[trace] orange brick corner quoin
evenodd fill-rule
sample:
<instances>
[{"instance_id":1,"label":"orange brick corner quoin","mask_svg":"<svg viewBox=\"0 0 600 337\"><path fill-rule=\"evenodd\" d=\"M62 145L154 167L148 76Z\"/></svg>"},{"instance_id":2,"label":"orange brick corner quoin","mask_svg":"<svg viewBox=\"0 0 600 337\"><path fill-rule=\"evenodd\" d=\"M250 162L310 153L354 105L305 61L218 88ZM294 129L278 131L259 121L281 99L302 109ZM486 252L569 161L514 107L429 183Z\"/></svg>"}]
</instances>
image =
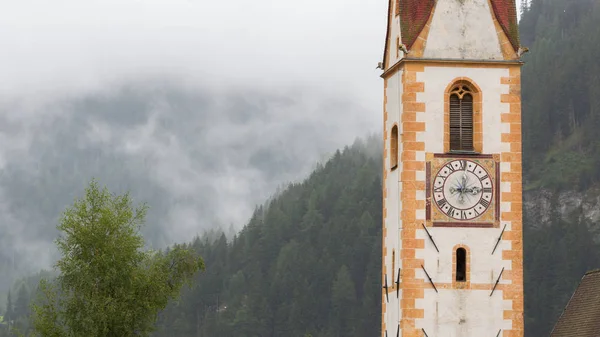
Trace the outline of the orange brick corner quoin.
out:
<instances>
[{"instance_id":1,"label":"orange brick corner quoin","mask_svg":"<svg viewBox=\"0 0 600 337\"><path fill-rule=\"evenodd\" d=\"M417 238L417 232L420 228L420 223L417 217L417 211L425 209L425 201L417 199L417 190L425 189L425 181L418 180L416 172L425 170L425 163L416 160L418 152L425 152L425 143L417 140L417 134L425 132L425 122L417 122L417 114L425 113L425 104L417 100L418 93L424 92L426 83L417 81L417 73L424 72L425 66L419 63L407 62L402 70L402 78L403 94L401 99L402 111L400 118L402 125L403 135L401 139L403 145L401 157L403 164L401 179L403 188L400 195L402 206L402 214L403 226L400 237L402 243L401 252L401 261L402 271L400 287L403 293L400 310L401 324L403 336L418 336L422 332L416 329L416 319L424 318L424 311L416 307L416 299L424 299L424 287L415 281L415 275L424 263L423 259L416 259L416 250L424 248L425 240Z\"/></svg>"},{"instance_id":2,"label":"orange brick corner quoin","mask_svg":"<svg viewBox=\"0 0 600 337\"><path fill-rule=\"evenodd\" d=\"M510 202L510 211L501 212L501 222L510 223L510 229L505 232L503 240L511 242L511 250L501 252L504 259L511 261L511 270L505 272L506 274L502 276L503 280L511 281L504 286L503 299L512 301L512 310L504 310L504 318L512 320L512 330L504 330L503 337L524 337L524 327L523 260L522 214L522 150L521 115L521 66L510 66L509 71L509 76L500 79L501 83L509 86L509 94L502 94L501 101L509 104L509 110L502 113L501 118L502 123L510 123L509 133L502 133L502 142L510 144L510 152L501 153L501 162L510 163L510 172L501 172L501 183L511 185L510 192L502 192L501 202Z\"/></svg>"}]
</instances>

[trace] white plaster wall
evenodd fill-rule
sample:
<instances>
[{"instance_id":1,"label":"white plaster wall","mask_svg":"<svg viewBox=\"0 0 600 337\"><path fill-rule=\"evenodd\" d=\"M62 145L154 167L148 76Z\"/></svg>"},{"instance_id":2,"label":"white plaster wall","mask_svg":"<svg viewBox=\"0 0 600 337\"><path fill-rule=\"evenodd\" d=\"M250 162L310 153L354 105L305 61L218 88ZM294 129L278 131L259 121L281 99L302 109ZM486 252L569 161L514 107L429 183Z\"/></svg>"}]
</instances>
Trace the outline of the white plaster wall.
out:
<instances>
[{"instance_id":1,"label":"white plaster wall","mask_svg":"<svg viewBox=\"0 0 600 337\"><path fill-rule=\"evenodd\" d=\"M385 163L385 168L387 171L387 178L384 182L387 190L386 206L387 210L387 217L384 219L387 231L387 235L384 240L387 248L387 253L385 261L387 273L389 292L389 301L386 305L386 313L384 317L389 336L396 332L399 320L400 309L399 307L402 296L402 292L397 292L391 289L395 284L398 269L400 265L401 246L400 235L401 222L400 215L400 195L401 191L400 174L402 170L401 156L402 148L401 144L398 144L398 151L399 165L394 171L390 171L390 157L388 153ZM398 129L399 139L401 139L402 131L402 126L399 122L401 105L400 106L403 89L401 81L401 70L387 80L386 99L387 97L386 110L388 114L388 119L385 125L385 131L388 135L386 147L388 151L391 147L391 129L395 123L398 125ZM392 263L393 250L395 253L395 261Z\"/></svg>"},{"instance_id":2,"label":"white plaster wall","mask_svg":"<svg viewBox=\"0 0 600 337\"><path fill-rule=\"evenodd\" d=\"M509 77L509 70L500 68L454 67L435 67L426 67L424 72L417 73L417 80L425 83L425 91L417 94L417 100L426 104L426 113L417 114L418 121L426 121L426 131L419 134L418 141L425 141L425 151L431 153L442 153L444 144L444 97L446 88L457 78L462 77L470 78L482 90L482 107L483 149L483 153L499 153L507 149L501 142L501 133L509 132L510 124L501 124L501 113L509 112L510 104L501 102L501 94L509 94L509 86L501 84L501 77Z\"/></svg>"},{"instance_id":3,"label":"white plaster wall","mask_svg":"<svg viewBox=\"0 0 600 337\"><path fill-rule=\"evenodd\" d=\"M387 178L385 182L387 191L386 207L387 211L386 224L387 231L386 246L388 249L386 260L387 270L391 272L392 266L392 251L396 250L396 261L395 266L398 266L398 258L400 246L399 233L399 228L400 186L398 183L402 166L400 158L401 148L399 148L398 158L399 158L398 166L394 171L390 171L390 153L388 152L385 165L387 172ZM398 124L398 133L400 139L402 132L402 125L398 123L399 119L400 98L402 94L402 86L399 82L400 74L399 72L388 79L386 95L387 99L386 110L388 114L388 120L385 126L387 137L386 150L391 149L391 130L394 124Z\"/></svg>"},{"instance_id":4,"label":"white plaster wall","mask_svg":"<svg viewBox=\"0 0 600 337\"><path fill-rule=\"evenodd\" d=\"M434 12L424 53L425 58L484 59L503 59L498 36L493 22L492 13L490 9L489 0L438 0Z\"/></svg>"},{"instance_id":5,"label":"white plaster wall","mask_svg":"<svg viewBox=\"0 0 600 337\"><path fill-rule=\"evenodd\" d=\"M472 337L495 336L500 329L505 330L510 329L512 325L510 320L503 320L503 311L511 306L511 301L504 301L502 291L497 291L490 297L490 292L482 290L449 290L441 289L438 294L432 289L427 289L424 298L417 300L417 306L431 308L431 316L416 320L416 326L424 329L429 336L444 337Z\"/></svg>"},{"instance_id":6,"label":"white plaster wall","mask_svg":"<svg viewBox=\"0 0 600 337\"><path fill-rule=\"evenodd\" d=\"M390 336L395 336L398 326L399 321L400 301L400 297L397 297L396 291L394 291L389 293L389 299L387 317L386 325L387 335ZM384 333L385 336L385 330Z\"/></svg>"}]
</instances>

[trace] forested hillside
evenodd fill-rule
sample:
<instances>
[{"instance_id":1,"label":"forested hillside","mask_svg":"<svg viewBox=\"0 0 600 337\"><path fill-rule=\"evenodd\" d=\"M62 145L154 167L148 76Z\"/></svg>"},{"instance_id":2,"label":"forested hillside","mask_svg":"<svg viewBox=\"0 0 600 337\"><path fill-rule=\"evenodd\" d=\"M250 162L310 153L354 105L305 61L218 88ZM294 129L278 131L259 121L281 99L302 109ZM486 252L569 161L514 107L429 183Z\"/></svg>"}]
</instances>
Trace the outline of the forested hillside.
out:
<instances>
[{"instance_id":1,"label":"forested hillside","mask_svg":"<svg viewBox=\"0 0 600 337\"><path fill-rule=\"evenodd\" d=\"M188 240L190 233L220 227L233 232L239 230L251 214L255 205L264 201L279 185L306 177L324 153L329 154L352 141L371 117L357 104L325 94L308 95L303 88L294 88L292 95L285 87L271 93L259 88L216 90L197 83L185 84L175 80L153 78L146 81L122 81L101 92L88 92L39 105L29 99L9 104L0 98L0 205L0 293L4 293L17 278L49 266L56 256L52 241L57 235L55 225L61 212L93 176L115 191L130 190L134 198L148 202L151 206L144 234L149 245L155 248L163 248L172 243ZM339 114L350 117L340 121Z\"/></svg>"},{"instance_id":2,"label":"forested hillside","mask_svg":"<svg viewBox=\"0 0 600 337\"><path fill-rule=\"evenodd\" d=\"M532 51L525 55L522 79L525 189L531 192L530 197L535 199L525 201L530 207L524 211L525 297L526 333L528 337L547 336L584 273L589 269L600 268L600 237L593 237L600 227L592 215L597 206L597 186L600 181L600 61L600 0L532 0L523 14L520 26L522 43ZM534 208L547 201L543 214ZM564 203L574 203L572 207L565 207ZM568 196L585 200L569 200ZM544 191L545 199L537 198ZM585 208L587 202L593 206Z\"/></svg>"},{"instance_id":3,"label":"forested hillside","mask_svg":"<svg viewBox=\"0 0 600 337\"><path fill-rule=\"evenodd\" d=\"M380 143L378 138L365 143L360 143L335 154L332 159L319 168L303 183L292 185L256 211L246 227L228 245L225 236L197 239L192 244L204 258L207 266L206 272L199 277L195 287L182 295L183 300L170 306L161 316L157 336L273 337L278 336L373 336L379 330L380 320L381 212L381 152L366 148Z\"/></svg>"},{"instance_id":4,"label":"forested hillside","mask_svg":"<svg viewBox=\"0 0 600 337\"><path fill-rule=\"evenodd\" d=\"M522 43L532 51L523 58L526 64L523 70L523 124L526 188L584 189L600 181L600 138L598 132L600 128L600 28L600 0L533 0L529 9L523 13L520 27Z\"/></svg>"}]
</instances>

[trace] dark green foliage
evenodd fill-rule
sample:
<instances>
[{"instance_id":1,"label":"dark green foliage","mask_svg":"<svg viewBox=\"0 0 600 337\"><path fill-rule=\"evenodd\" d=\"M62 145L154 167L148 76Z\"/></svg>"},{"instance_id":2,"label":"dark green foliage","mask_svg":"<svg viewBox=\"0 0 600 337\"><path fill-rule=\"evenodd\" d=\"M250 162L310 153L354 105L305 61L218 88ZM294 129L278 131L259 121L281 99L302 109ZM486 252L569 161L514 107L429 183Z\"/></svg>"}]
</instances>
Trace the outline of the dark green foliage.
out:
<instances>
[{"instance_id":1,"label":"dark green foliage","mask_svg":"<svg viewBox=\"0 0 600 337\"><path fill-rule=\"evenodd\" d=\"M198 277L196 286L161 314L157 336L221 336L226 337L311 336L340 337L377 335L380 324L380 291L379 278L381 262L381 153L371 156L361 142L337 152L330 161L320 167L303 183L292 185L266 205L257 208L249 223L229 244L224 237L196 239L192 246L206 259L207 271Z\"/></svg>"},{"instance_id":2,"label":"dark green foliage","mask_svg":"<svg viewBox=\"0 0 600 337\"><path fill-rule=\"evenodd\" d=\"M551 330L585 272L600 267L600 245L594 242L590 234L587 221L579 219L583 210L578 209L563 220L556 211L552 216L552 221L549 226L537 230L533 230L526 226L524 235L525 249L525 299L526 336L548 336ZM533 223L536 219L530 214L525 214L525 223ZM555 199L553 209L559 209Z\"/></svg>"},{"instance_id":3,"label":"dark green foliage","mask_svg":"<svg viewBox=\"0 0 600 337\"><path fill-rule=\"evenodd\" d=\"M38 289L38 284L41 278L54 276L46 271L41 271L39 273L17 281L8 292L6 302L6 307L3 313L3 321L0 325L0 337L17 336L17 332L26 336L32 331L30 303L36 297Z\"/></svg>"},{"instance_id":4,"label":"dark green foliage","mask_svg":"<svg viewBox=\"0 0 600 337\"><path fill-rule=\"evenodd\" d=\"M558 189L584 188L590 184L600 182L600 132L600 57L600 2L596 0L534 0L523 14L521 25L522 40L532 51L524 57L526 64L523 69L523 127L526 182L528 188L544 187Z\"/></svg>"},{"instance_id":5,"label":"dark green foliage","mask_svg":"<svg viewBox=\"0 0 600 337\"><path fill-rule=\"evenodd\" d=\"M32 305L32 321L36 336L51 337L63 337L148 336L154 330L157 314L172 300L178 298L182 285L191 283L196 273L204 269L204 261L185 245L177 245L165 252L144 251L144 239L139 231L145 222L146 205L134 207L129 193L118 195L110 193L106 187L102 188L93 180L85 191L85 196L76 200L62 215L58 226L61 236L55 241L62 256L55 265L59 275L53 280L43 279L39 284L39 295ZM23 284L19 290L14 310L17 317L28 317L30 296Z\"/></svg>"},{"instance_id":6,"label":"dark green foliage","mask_svg":"<svg viewBox=\"0 0 600 337\"><path fill-rule=\"evenodd\" d=\"M7 303L5 312L4 317L4 321L6 322L10 322L13 318L15 316L14 313L14 305L12 299L11 291L9 290L7 297Z\"/></svg>"},{"instance_id":7,"label":"dark green foliage","mask_svg":"<svg viewBox=\"0 0 600 337\"><path fill-rule=\"evenodd\" d=\"M525 186L529 189L544 188L556 195L561 191L586 190L600 183L600 43L600 0L533 0L524 11L520 27L523 44L531 48L531 52L524 57L526 63L523 69L523 121ZM570 214L550 214L551 223L546 227L539 228L541 214L524 213L525 303L526 335L531 337L548 335L584 273L588 270L600 267L600 246L594 242L589 229L599 225L590 223L582 217L583 210L579 209ZM558 200L554 200L551 209L558 210L561 206Z\"/></svg>"}]
</instances>

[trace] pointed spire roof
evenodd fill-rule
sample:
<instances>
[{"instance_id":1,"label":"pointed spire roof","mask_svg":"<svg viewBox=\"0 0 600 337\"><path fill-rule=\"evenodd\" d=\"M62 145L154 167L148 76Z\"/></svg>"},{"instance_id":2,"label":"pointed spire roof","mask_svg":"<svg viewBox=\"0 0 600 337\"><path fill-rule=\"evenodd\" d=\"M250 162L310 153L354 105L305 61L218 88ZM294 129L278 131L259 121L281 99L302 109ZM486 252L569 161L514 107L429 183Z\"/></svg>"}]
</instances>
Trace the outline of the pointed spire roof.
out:
<instances>
[{"instance_id":1,"label":"pointed spire roof","mask_svg":"<svg viewBox=\"0 0 600 337\"><path fill-rule=\"evenodd\" d=\"M437 0L394 0L396 3L396 15L400 15L400 23L402 42L410 49L425 26L431 16ZM491 0L493 10L497 20L510 41L512 46L517 51L520 45L519 38L517 13L515 0ZM390 11L392 7L392 1L390 1Z\"/></svg>"},{"instance_id":2,"label":"pointed spire roof","mask_svg":"<svg viewBox=\"0 0 600 337\"><path fill-rule=\"evenodd\" d=\"M520 46L518 26L518 20L517 15L516 4L515 0L491 0L492 5L496 18L510 41L514 49L518 50Z\"/></svg>"},{"instance_id":3,"label":"pointed spire roof","mask_svg":"<svg viewBox=\"0 0 600 337\"><path fill-rule=\"evenodd\" d=\"M402 42L410 49L420 33L423 29L432 13L435 4L435 0L397 0L397 12L400 16L400 21Z\"/></svg>"}]
</instances>

